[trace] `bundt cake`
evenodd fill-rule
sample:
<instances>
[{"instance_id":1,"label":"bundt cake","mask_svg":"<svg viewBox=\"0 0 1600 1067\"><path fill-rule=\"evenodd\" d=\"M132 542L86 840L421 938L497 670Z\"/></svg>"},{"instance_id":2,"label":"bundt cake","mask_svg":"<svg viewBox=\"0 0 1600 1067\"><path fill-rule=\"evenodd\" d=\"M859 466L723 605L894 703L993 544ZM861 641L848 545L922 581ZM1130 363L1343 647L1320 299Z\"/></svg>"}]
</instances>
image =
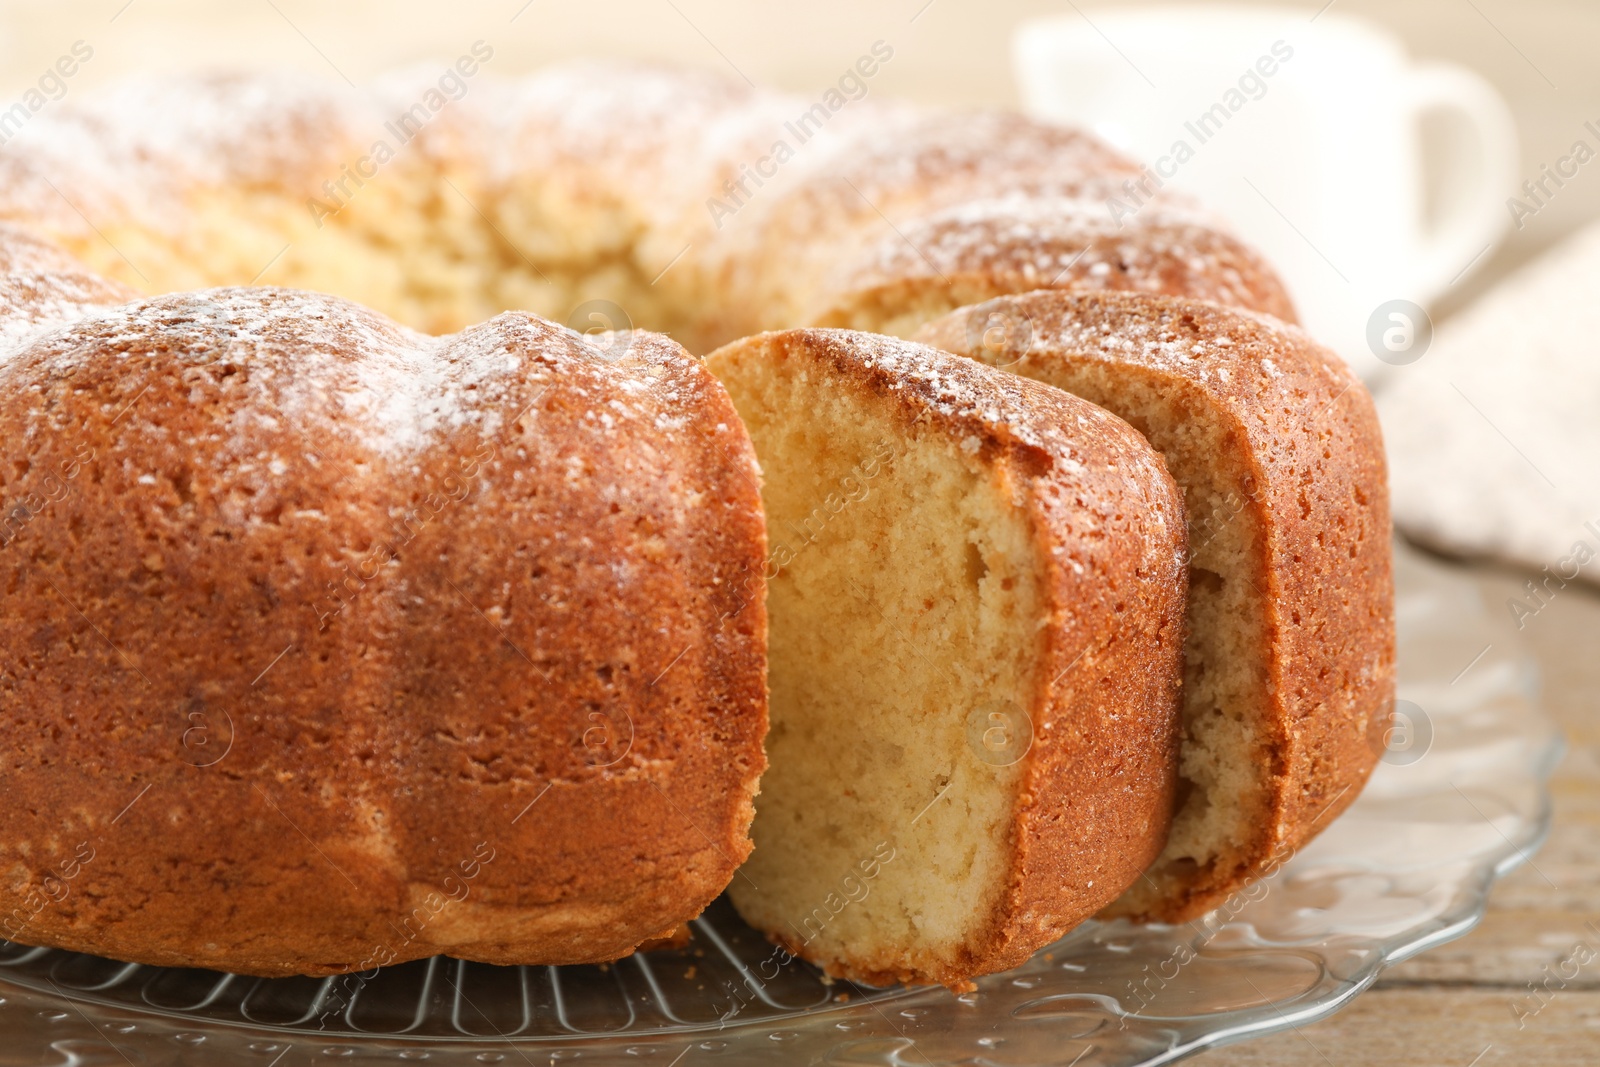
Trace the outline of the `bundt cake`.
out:
<instances>
[{"instance_id":1,"label":"bundt cake","mask_svg":"<svg viewBox=\"0 0 1600 1067\"><path fill-rule=\"evenodd\" d=\"M1160 851L1173 800L1185 569L1183 501L1159 457L1127 423L1071 395L919 345L851 331L804 329L739 340L707 357L747 425L760 458L769 535L771 762L756 803L755 851L729 893L740 914L791 952L853 981L951 984L1016 965L1116 898Z\"/></svg>"},{"instance_id":2,"label":"bundt cake","mask_svg":"<svg viewBox=\"0 0 1600 1067\"><path fill-rule=\"evenodd\" d=\"M1114 229L1100 211L1141 170L1088 135L998 113L946 114L872 100L821 104L702 74L593 63L497 82L481 42L440 77L399 73L363 94L276 75L172 77L62 101L27 125L0 156L0 493L0 752L0 937L134 960L267 974L332 974L441 953L489 962L554 964L612 959L676 931L730 883L741 913L789 950L857 980L964 983L1014 962L1094 912L1174 919L1210 905L1348 800L1372 762L1358 747L1392 678L1385 501L1365 393L1295 331L1285 290L1262 260L1182 197L1164 190ZM1032 345L1013 367L987 348L992 314L1031 316ZM774 727L765 768L769 589Z\"/></svg>"},{"instance_id":3,"label":"bundt cake","mask_svg":"<svg viewBox=\"0 0 1600 1067\"><path fill-rule=\"evenodd\" d=\"M764 764L765 703L764 530L750 441L717 381L670 339L637 332L604 347L524 313L507 313L453 336L424 337L340 298L280 289L215 289L133 301L11 232L0 234L0 432L10 444L0 475L6 526L0 561L4 776L0 776L0 936L143 962L267 974L331 974L443 953L496 963L609 961L694 916L722 890L748 852L751 800Z\"/></svg>"},{"instance_id":4,"label":"bundt cake","mask_svg":"<svg viewBox=\"0 0 1600 1067\"><path fill-rule=\"evenodd\" d=\"M1207 912L1258 874L1278 866L1354 799L1381 754L1394 695L1395 641L1389 510L1382 442L1371 398L1342 360L1295 329L1263 316L1202 302L1142 294L1036 292L977 304L930 324L917 335L927 343L1068 391L1125 418L1159 450L1184 493L1189 517L1189 572L1179 804L1165 849L1156 863L1105 914L1176 922Z\"/></svg>"}]
</instances>

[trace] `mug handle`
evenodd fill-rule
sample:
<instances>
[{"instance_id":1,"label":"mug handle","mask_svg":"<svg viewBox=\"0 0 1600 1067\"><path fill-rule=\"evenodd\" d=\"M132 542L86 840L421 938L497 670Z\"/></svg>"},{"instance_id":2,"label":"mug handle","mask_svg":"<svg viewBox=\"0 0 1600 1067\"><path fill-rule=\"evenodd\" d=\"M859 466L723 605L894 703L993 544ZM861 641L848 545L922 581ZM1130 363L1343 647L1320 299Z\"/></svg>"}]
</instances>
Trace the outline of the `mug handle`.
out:
<instances>
[{"instance_id":1,"label":"mug handle","mask_svg":"<svg viewBox=\"0 0 1600 1067\"><path fill-rule=\"evenodd\" d=\"M1509 221L1503 201L1515 184L1519 155L1517 127L1509 106L1489 82L1470 70L1451 64L1426 62L1415 64L1408 73L1407 90L1411 121L1418 123L1429 112L1458 115L1475 133L1476 144L1462 151L1458 142L1450 158L1441 160L1435 172L1444 175L1446 188L1440 194L1450 212L1416 239L1413 280L1420 300L1426 302L1438 296L1486 250L1498 240ZM1419 207L1418 219L1426 217Z\"/></svg>"}]
</instances>

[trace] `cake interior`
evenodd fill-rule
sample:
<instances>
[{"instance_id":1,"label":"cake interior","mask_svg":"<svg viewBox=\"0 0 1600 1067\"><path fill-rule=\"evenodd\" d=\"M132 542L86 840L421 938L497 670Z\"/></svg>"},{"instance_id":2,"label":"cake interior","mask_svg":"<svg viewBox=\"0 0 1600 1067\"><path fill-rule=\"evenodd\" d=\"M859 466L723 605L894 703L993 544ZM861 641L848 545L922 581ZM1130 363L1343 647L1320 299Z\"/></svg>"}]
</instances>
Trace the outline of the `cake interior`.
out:
<instances>
[{"instance_id":1,"label":"cake interior","mask_svg":"<svg viewBox=\"0 0 1600 1067\"><path fill-rule=\"evenodd\" d=\"M350 194L333 214L322 210L302 191L283 186L204 187L187 195L180 226L156 218L120 217L97 220L98 232L54 234L58 242L96 271L151 295L219 286L270 285L326 292L356 301L413 328L436 334L455 332L504 311L521 309L582 330L636 328L664 331L699 352L714 340L697 334L695 308L702 296L658 282L663 263L648 262L622 204L571 203L568 191L533 174L502 186L489 185L418 152L400 156L373 180L342 187ZM581 306L596 299L616 305L584 314Z\"/></svg>"},{"instance_id":2,"label":"cake interior","mask_svg":"<svg viewBox=\"0 0 1600 1067\"><path fill-rule=\"evenodd\" d=\"M1255 859L1273 768L1264 740L1269 682L1266 659L1265 576L1259 569L1262 530L1250 494L1250 478L1226 426L1194 387L1181 378L1140 367L1070 358L1024 359L1010 369L1071 392L1117 414L1140 431L1162 455L1185 497L1189 518L1190 561L1178 805L1164 852L1107 913L1160 918L1189 898L1203 896L1208 886Z\"/></svg>"},{"instance_id":3,"label":"cake interior","mask_svg":"<svg viewBox=\"0 0 1600 1067\"><path fill-rule=\"evenodd\" d=\"M960 308L980 303L1008 292L987 279L959 275L943 279L913 279L898 284L849 294L846 302L823 317L816 325L878 333L910 339L925 325Z\"/></svg>"},{"instance_id":4,"label":"cake interior","mask_svg":"<svg viewBox=\"0 0 1600 1067\"><path fill-rule=\"evenodd\" d=\"M1041 596L1031 525L976 453L913 419L898 396L855 386L802 349L760 336L723 348L709 359L748 427L764 471L763 499L769 523L770 764L756 801L755 852L729 890L742 914L824 965L848 957L851 977L886 980L911 973L938 982L983 938L1008 879L1015 844L1012 812L1024 762L1003 766L977 757L968 719L1006 700L1031 712Z\"/></svg>"}]
</instances>

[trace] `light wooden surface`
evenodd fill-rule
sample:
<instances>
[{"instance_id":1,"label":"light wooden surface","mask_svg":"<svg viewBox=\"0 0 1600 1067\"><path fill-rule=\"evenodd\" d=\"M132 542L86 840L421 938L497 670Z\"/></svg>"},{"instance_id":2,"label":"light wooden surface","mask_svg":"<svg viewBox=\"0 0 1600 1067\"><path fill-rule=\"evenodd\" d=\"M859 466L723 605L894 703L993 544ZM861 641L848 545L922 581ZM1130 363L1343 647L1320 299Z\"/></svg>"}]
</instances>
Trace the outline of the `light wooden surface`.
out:
<instances>
[{"instance_id":1,"label":"light wooden surface","mask_svg":"<svg viewBox=\"0 0 1600 1067\"><path fill-rule=\"evenodd\" d=\"M947 103L1014 103L1009 64L1009 35L1022 18L1074 10L1057 0L812 0L804 4L741 3L734 0L602 0L570 5L547 0L457 0L449 4L363 0L241 0L224 4L185 0L90 0L61 4L0 0L0 102L6 105L78 38L92 42L97 54L72 84L72 92L134 73L176 68L282 64L358 82L394 65L452 54L481 36L497 48L495 70L509 75L573 56L616 54L707 66L797 91L817 91L880 37L897 49L871 91ZM1530 991L1584 939L1600 953L1600 938L1584 926L1600 917L1600 596L1569 585L1523 634L1546 676L1546 702L1566 732L1571 747L1555 782L1555 827L1542 852L1495 890L1489 914L1477 931L1395 968L1350 1007L1326 1022L1200 1055L1197 1064L1491 1067L1502 1064L1600 1064L1600 956L1586 965L1520 1026L1514 1006L1534 1004ZM1339 11L1371 18L1399 33L1415 55L1465 62L1487 76L1511 102L1522 130L1522 174L1530 177L1569 148L1586 119L1600 119L1600 6L1589 0L1337 0ZM1509 270L1600 214L1600 171L1581 176L1444 301L1441 314L1462 305ZM1521 575L1475 566L1486 594L1497 608L1521 587ZM1309 15L1322 0L1296 4Z\"/></svg>"}]
</instances>

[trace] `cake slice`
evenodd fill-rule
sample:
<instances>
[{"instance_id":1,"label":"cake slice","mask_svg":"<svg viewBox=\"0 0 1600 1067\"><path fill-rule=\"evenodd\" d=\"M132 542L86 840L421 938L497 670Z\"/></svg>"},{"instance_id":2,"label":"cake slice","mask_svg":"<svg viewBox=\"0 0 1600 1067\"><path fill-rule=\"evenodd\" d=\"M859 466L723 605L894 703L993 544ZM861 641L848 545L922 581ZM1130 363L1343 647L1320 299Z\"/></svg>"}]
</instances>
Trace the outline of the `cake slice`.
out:
<instances>
[{"instance_id":1,"label":"cake slice","mask_svg":"<svg viewBox=\"0 0 1600 1067\"><path fill-rule=\"evenodd\" d=\"M807 329L758 335L723 347L707 358L745 422L763 467L770 554L767 562L771 733L752 834L756 849L729 890L742 916L786 949L835 975L871 984L938 983L962 989L971 977L1013 966L1116 898L1161 850L1173 802L1185 571L1183 502L1158 455L1123 421L1068 394L921 345L842 330Z\"/></svg>"},{"instance_id":2,"label":"cake slice","mask_svg":"<svg viewBox=\"0 0 1600 1067\"><path fill-rule=\"evenodd\" d=\"M932 344L1076 394L1127 419L1160 451L1185 495L1190 527L1190 572L1179 807L1163 855L1106 914L1165 921L1184 921L1216 907L1255 876L1275 869L1354 799L1381 753L1394 693L1394 624L1389 510L1380 433L1370 396L1340 359L1294 328L1267 317L1199 302L1144 294L1037 292L977 304L929 324L918 336Z\"/></svg>"}]
</instances>

